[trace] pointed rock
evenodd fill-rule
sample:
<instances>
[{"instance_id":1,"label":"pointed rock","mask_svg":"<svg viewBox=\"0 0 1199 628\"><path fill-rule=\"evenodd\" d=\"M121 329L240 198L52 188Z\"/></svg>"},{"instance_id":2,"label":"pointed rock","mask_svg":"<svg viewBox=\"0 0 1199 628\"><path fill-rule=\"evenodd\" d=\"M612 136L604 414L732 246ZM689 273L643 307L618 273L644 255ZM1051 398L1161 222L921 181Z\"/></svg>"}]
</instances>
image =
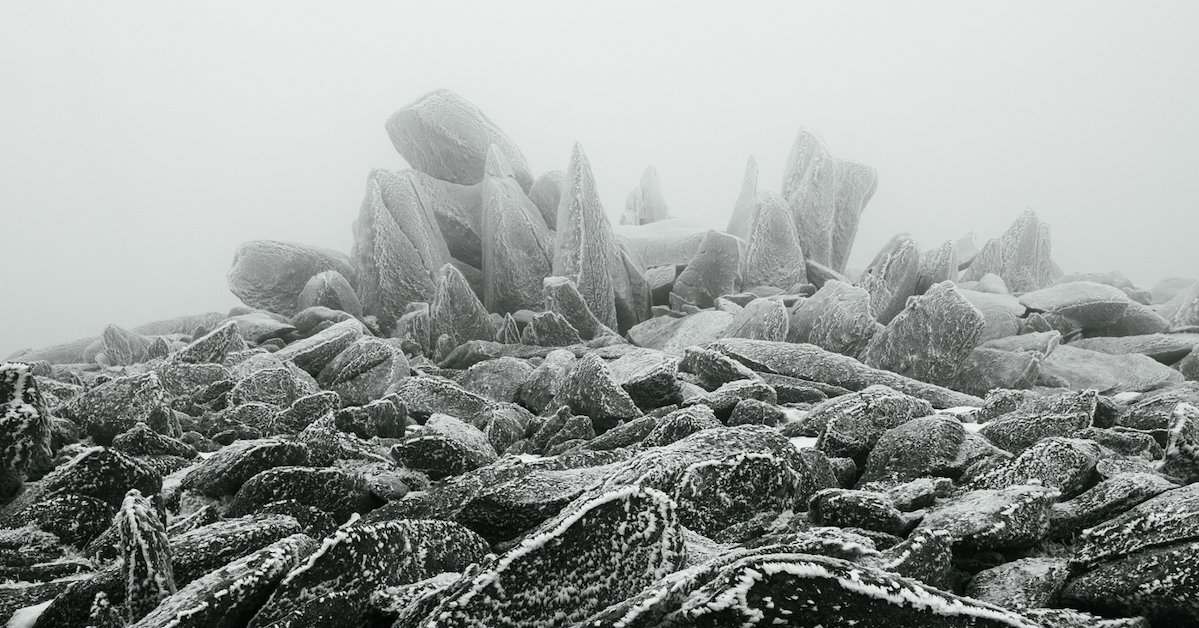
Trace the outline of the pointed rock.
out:
<instances>
[{"instance_id":1,"label":"pointed rock","mask_svg":"<svg viewBox=\"0 0 1199 628\"><path fill-rule=\"evenodd\" d=\"M914 294L922 296L933 284L945 281L956 281L958 277L958 260L954 241L947 241L940 247L926 251L922 256L918 276L916 287Z\"/></svg>"},{"instance_id":2,"label":"pointed rock","mask_svg":"<svg viewBox=\"0 0 1199 628\"><path fill-rule=\"evenodd\" d=\"M890 322L904 307L908 298L915 294L920 268L920 252L914 239L909 234L899 234L892 238L876 256L855 284L865 289L870 293L871 309L877 320L884 325Z\"/></svg>"},{"instance_id":3,"label":"pointed rock","mask_svg":"<svg viewBox=\"0 0 1199 628\"><path fill-rule=\"evenodd\" d=\"M592 419L597 433L602 433L613 427L622 420L629 420L642 416L641 412L628 394L616 381L614 375L602 358L593 352L585 355L576 363L573 370L562 385L553 402L554 406L567 405L574 412L588 416Z\"/></svg>"},{"instance_id":4,"label":"pointed rock","mask_svg":"<svg viewBox=\"0 0 1199 628\"><path fill-rule=\"evenodd\" d=\"M751 225L758 195L758 166L754 157L750 156L747 162L740 193L735 203L726 231L730 234L743 239L749 239L751 231ZM790 218L794 224L794 217Z\"/></svg>"},{"instance_id":5,"label":"pointed rock","mask_svg":"<svg viewBox=\"0 0 1199 628\"><path fill-rule=\"evenodd\" d=\"M617 327L612 270L619 258L609 221L600 202L590 165L580 145L575 143L567 173L567 182L558 211L557 230L552 268L553 274L573 278L580 293L600 322L612 329Z\"/></svg>"},{"instance_id":6,"label":"pointed rock","mask_svg":"<svg viewBox=\"0 0 1199 628\"><path fill-rule=\"evenodd\" d=\"M543 301L545 310L558 313L577 331L581 340L590 340L598 336L615 335L613 331L600 323L569 279L564 277L546 277L543 282L542 289Z\"/></svg>"},{"instance_id":7,"label":"pointed rock","mask_svg":"<svg viewBox=\"0 0 1199 628\"><path fill-rule=\"evenodd\" d=\"M396 149L411 166L438 179L465 185L479 183L483 178L487 152L491 145L496 145L512 166L513 175L525 191L534 183L523 155L513 141L476 106L452 91L440 89L423 96L397 111L386 123L386 128Z\"/></svg>"},{"instance_id":8,"label":"pointed rock","mask_svg":"<svg viewBox=\"0 0 1199 628\"><path fill-rule=\"evenodd\" d=\"M104 330L101 336L103 344L103 351L109 366L127 366L144 362L149 358L148 351L150 346L153 342L154 338L135 333L110 323Z\"/></svg>"},{"instance_id":9,"label":"pointed rock","mask_svg":"<svg viewBox=\"0 0 1199 628\"><path fill-rule=\"evenodd\" d=\"M125 577L125 602L126 618L129 623L136 622L153 609L163 600L176 592L166 528L163 519L151 503L136 489L131 489L126 495L115 520L120 537L121 562Z\"/></svg>"},{"instance_id":10,"label":"pointed rock","mask_svg":"<svg viewBox=\"0 0 1199 628\"><path fill-rule=\"evenodd\" d=\"M529 191L529 198L535 204L542 216L547 226L551 231L556 230L558 209L566 182L566 177L564 171L554 170L544 173L538 177Z\"/></svg>"},{"instance_id":11,"label":"pointed rock","mask_svg":"<svg viewBox=\"0 0 1199 628\"><path fill-rule=\"evenodd\" d=\"M882 331L875 335L863 357L863 362L870 366L887 370L925 382L948 386L955 382L957 373L979 341L984 325L983 314L960 294L952 282L946 281L932 286L924 296L914 298Z\"/></svg>"},{"instance_id":12,"label":"pointed rock","mask_svg":"<svg viewBox=\"0 0 1199 628\"><path fill-rule=\"evenodd\" d=\"M513 178L498 176L486 176L482 185L483 301L489 311L505 314L522 309L534 309L540 302L541 280L550 274L553 254L553 239L538 209L524 193ZM508 166L498 148L493 145L488 159L489 169L506 170Z\"/></svg>"},{"instance_id":13,"label":"pointed rock","mask_svg":"<svg viewBox=\"0 0 1199 628\"><path fill-rule=\"evenodd\" d=\"M669 209L662 195L658 173L652 165L647 167L642 176L639 185L635 186L627 198L625 212L622 216L621 225L642 225L670 218Z\"/></svg>"},{"instance_id":14,"label":"pointed rock","mask_svg":"<svg viewBox=\"0 0 1199 628\"><path fill-rule=\"evenodd\" d=\"M769 191L764 191L755 199L748 240L749 245L745 263L744 286L770 286L787 289L796 284L807 282L804 254L789 211L781 197Z\"/></svg>"},{"instance_id":15,"label":"pointed rock","mask_svg":"<svg viewBox=\"0 0 1199 628\"><path fill-rule=\"evenodd\" d=\"M1076 281L1056 284L1043 289L1027 292L1019 297L1020 304L1031 310L1064 316L1073 320L1084 330L1102 328L1113 324L1121 318L1131 301L1121 289L1089 281Z\"/></svg>"},{"instance_id":16,"label":"pointed rock","mask_svg":"<svg viewBox=\"0 0 1199 628\"><path fill-rule=\"evenodd\" d=\"M457 346L469 340L478 340L495 341L495 329L486 309L473 292L460 271L451 264L445 264L437 275L436 285L430 307L430 313L433 337L440 337L443 333L449 336L453 345Z\"/></svg>"},{"instance_id":17,"label":"pointed rock","mask_svg":"<svg viewBox=\"0 0 1199 628\"><path fill-rule=\"evenodd\" d=\"M230 352L244 350L247 346L239 334L239 329L236 322L230 321L218 327L204 336L196 339L190 344L174 354L173 360L182 363L197 364L210 363L219 364L224 362Z\"/></svg>"},{"instance_id":18,"label":"pointed rock","mask_svg":"<svg viewBox=\"0 0 1199 628\"><path fill-rule=\"evenodd\" d=\"M1032 210L1026 210L1003 235L986 243L979 251L962 276L962 281L973 281L981 279L986 273L994 273L1000 276L1011 291L1019 293L1035 290L1051 285L1060 277L1061 273L1052 260L1049 226L1038 219Z\"/></svg>"},{"instance_id":19,"label":"pointed rock","mask_svg":"<svg viewBox=\"0 0 1199 628\"><path fill-rule=\"evenodd\" d=\"M755 299L734 316L725 333L726 337L746 338L762 340L782 341L786 339L788 331L788 312L780 299Z\"/></svg>"}]
</instances>

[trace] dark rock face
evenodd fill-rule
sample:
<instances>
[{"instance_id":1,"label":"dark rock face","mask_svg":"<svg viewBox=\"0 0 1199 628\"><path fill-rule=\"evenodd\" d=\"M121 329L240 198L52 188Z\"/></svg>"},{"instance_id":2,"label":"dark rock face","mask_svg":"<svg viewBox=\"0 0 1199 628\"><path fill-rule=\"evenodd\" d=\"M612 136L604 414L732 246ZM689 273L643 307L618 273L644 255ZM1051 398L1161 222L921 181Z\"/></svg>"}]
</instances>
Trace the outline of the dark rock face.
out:
<instances>
[{"instance_id":1,"label":"dark rock face","mask_svg":"<svg viewBox=\"0 0 1199 628\"><path fill-rule=\"evenodd\" d=\"M248 306L269 311L288 317L298 311L299 297L308 281L315 275L332 270L353 282L357 277L349 260L344 254L312 246L286 242L259 240L244 243L238 249L227 277L230 290Z\"/></svg>"},{"instance_id":2,"label":"dark rock face","mask_svg":"<svg viewBox=\"0 0 1199 628\"><path fill-rule=\"evenodd\" d=\"M929 511L920 524L920 528L945 530L950 533L957 547L980 550L1021 548L1031 546L1048 534L1050 506L1057 497L1057 491L1030 485L1018 485L999 490L976 490L950 500Z\"/></svg>"},{"instance_id":3,"label":"dark rock face","mask_svg":"<svg viewBox=\"0 0 1199 628\"><path fill-rule=\"evenodd\" d=\"M1093 389L1076 392L1067 392L1045 397L1034 396L1017 403L1013 409L986 423L978 432L998 447L1017 454L1044 438L1056 436L1069 436L1078 430L1090 427L1096 410L1098 397Z\"/></svg>"},{"instance_id":4,"label":"dark rock face","mask_svg":"<svg viewBox=\"0 0 1199 628\"><path fill-rule=\"evenodd\" d=\"M4 412L0 424L0 472L2 476L2 492L6 495L11 491L19 488L31 464L48 461L51 456L51 417L30 365L23 363L7 362L0 365L0 412Z\"/></svg>"},{"instance_id":5,"label":"dark rock face","mask_svg":"<svg viewBox=\"0 0 1199 628\"><path fill-rule=\"evenodd\" d=\"M339 522L344 522L355 512L369 510L372 501L361 478L336 468L320 468L284 466L265 470L249 479L239 488L226 512L227 516L238 516L252 513L269 503L282 500L293 499L301 504L315 507L332 515Z\"/></svg>"},{"instance_id":6,"label":"dark rock face","mask_svg":"<svg viewBox=\"0 0 1199 628\"><path fill-rule=\"evenodd\" d=\"M56 410L59 415L74 421L99 444L109 444L115 436L134 426L138 421L146 421L153 410L165 402L165 393L157 375L152 372L116 378L78 395Z\"/></svg>"},{"instance_id":7,"label":"dark rock face","mask_svg":"<svg viewBox=\"0 0 1199 628\"><path fill-rule=\"evenodd\" d=\"M213 497L233 494L248 480L261 472L274 467L302 464L308 462L308 450L304 445L275 439L237 441L209 457L187 474L182 481L182 487Z\"/></svg>"},{"instance_id":8,"label":"dark rock face","mask_svg":"<svg viewBox=\"0 0 1199 628\"><path fill-rule=\"evenodd\" d=\"M979 572L971 580L966 593L972 598L1009 609L1018 610L1047 607L1054 603L1069 574L1066 560L1039 557L1015 560L1000 566Z\"/></svg>"},{"instance_id":9,"label":"dark rock face","mask_svg":"<svg viewBox=\"0 0 1199 628\"><path fill-rule=\"evenodd\" d=\"M529 190L534 182L524 158L516 144L476 106L450 90L440 89L429 93L400 109L387 121L386 128L396 149L413 168L444 181L466 185L483 182L488 152L493 144L509 164L515 179L523 190Z\"/></svg>"},{"instance_id":10,"label":"dark rock face","mask_svg":"<svg viewBox=\"0 0 1199 628\"><path fill-rule=\"evenodd\" d=\"M734 237L714 231L708 231L696 252L676 279L672 291L686 301L700 308L713 307L714 299L720 296L737 292L743 283L741 242Z\"/></svg>"},{"instance_id":11,"label":"dark rock face","mask_svg":"<svg viewBox=\"0 0 1199 628\"><path fill-rule=\"evenodd\" d=\"M114 522L119 531L121 559L125 575L125 597L126 621L133 623L155 608L164 599L174 594L176 590L166 528L159 514L141 493L133 488L126 496Z\"/></svg>"},{"instance_id":12,"label":"dark rock face","mask_svg":"<svg viewBox=\"0 0 1199 628\"><path fill-rule=\"evenodd\" d=\"M337 394L342 402L351 405L365 405L388 394L399 381L410 374L409 363L398 342L371 337L364 337L357 340L334 358L319 373L317 380L322 387Z\"/></svg>"}]
</instances>

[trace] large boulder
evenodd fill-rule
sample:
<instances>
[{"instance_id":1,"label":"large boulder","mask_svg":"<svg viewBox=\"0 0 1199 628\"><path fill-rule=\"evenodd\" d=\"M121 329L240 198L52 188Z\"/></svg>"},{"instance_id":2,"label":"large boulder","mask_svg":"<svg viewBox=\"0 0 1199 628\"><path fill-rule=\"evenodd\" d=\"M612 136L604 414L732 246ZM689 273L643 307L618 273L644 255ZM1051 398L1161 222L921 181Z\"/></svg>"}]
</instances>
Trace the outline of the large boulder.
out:
<instances>
[{"instance_id":1,"label":"large boulder","mask_svg":"<svg viewBox=\"0 0 1199 628\"><path fill-rule=\"evenodd\" d=\"M257 240L244 243L237 249L227 279L230 290L246 305L291 317L298 309L299 298L309 280L314 276L326 271L336 271L352 282L357 278L349 259L343 253L307 245L280 241Z\"/></svg>"},{"instance_id":2,"label":"large boulder","mask_svg":"<svg viewBox=\"0 0 1199 628\"><path fill-rule=\"evenodd\" d=\"M673 293L690 303L701 308L711 307L718 296L737 292L743 284L742 259L742 242L737 238L715 231L708 231L695 254L684 269L675 280Z\"/></svg>"},{"instance_id":3,"label":"large boulder","mask_svg":"<svg viewBox=\"0 0 1199 628\"><path fill-rule=\"evenodd\" d=\"M1049 227L1038 219L1033 211L1027 209L1003 235L986 243L974 258L962 276L962 281L977 281L990 272L1000 276L1010 290L1017 293L1037 290L1054 284L1062 273L1052 259Z\"/></svg>"},{"instance_id":4,"label":"large boulder","mask_svg":"<svg viewBox=\"0 0 1199 628\"><path fill-rule=\"evenodd\" d=\"M329 270L317 274L310 278L305 284L297 298L297 310L301 311L310 307L323 306L335 310L343 311L353 316L360 316L364 314L361 302L352 285L339 271Z\"/></svg>"},{"instance_id":5,"label":"large boulder","mask_svg":"<svg viewBox=\"0 0 1199 628\"><path fill-rule=\"evenodd\" d=\"M870 294L871 311L880 323L886 324L903 310L908 298L915 294L919 275L921 257L917 242L908 234L897 234L883 247L859 277L857 284Z\"/></svg>"},{"instance_id":6,"label":"large boulder","mask_svg":"<svg viewBox=\"0 0 1199 628\"><path fill-rule=\"evenodd\" d=\"M495 341L495 327L482 303L471 289L462 273L452 264L445 264L437 274L435 288L430 306L430 313L433 339L444 335L448 335L453 348L469 340Z\"/></svg>"},{"instance_id":7,"label":"large boulder","mask_svg":"<svg viewBox=\"0 0 1199 628\"><path fill-rule=\"evenodd\" d=\"M621 216L620 225L642 225L670 218L670 211L662 195L659 177L655 168L651 165L647 167L642 176L638 185L633 188L627 197L625 211Z\"/></svg>"},{"instance_id":8,"label":"large boulder","mask_svg":"<svg viewBox=\"0 0 1199 628\"><path fill-rule=\"evenodd\" d=\"M749 239L758 193L758 166L755 158L751 155L748 159L740 193L735 203L726 231L730 234L743 239Z\"/></svg>"},{"instance_id":9,"label":"large boulder","mask_svg":"<svg viewBox=\"0 0 1199 628\"><path fill-rule=\"evenodd\" d=\"M983 314L960 294L950 281L935 284L922 296L913 298L899 314L880 332L874 336L863 357L863 361L870 366L887 370L922 381L948 386L955 384L958 372L977 344L985 324Z\"/></svg>"},{"instance_id":10,"label":"large boulder","mask_svg":"<svg viewBox=\"0 0 1199 628\"><path fill-rule=\"evenodd\" d=\"M567 181L562 201L559 207L552 270L554 275L572 278L591 310L602 324L614 329L618 327L613 269L622 262L612 234L612 229L601 203L589 162L580 145L575 143L567 172Z\"/></svg>"},{"instance_id":11,"label":"large boulder","mask_svg":"<svg viewBox=\"0 0 1199 628\"><path fill-rule=\"evenodd\" d=\"M508 164L497 146L492 146L488 158L487 175L482 184L482 243L483 303L489 311L504 314L523 309L536 309L540 301L541 280L550 274L553 255L553 237L538 209L525 194L512 176Z\"/></svg>"},{"instance_id":12,"label":"large boulder","mask_svg":"<svg viewBox=\"0 0 1199 628\"><path fill-rule=\"evenodd\" d=\"M763 190L755 200L747 238L749 245L746 256L743 280L745 286L771 286L786 290L795 285L807 282L804 254L791 216L784 200L776 194Z\"/></svg>"},{"instance_id":13,"label":"large boulder","mask_svg":"<svg viewBox=\"0 0 1199 628\"><path fill-rule=\"evenodd\" d=\"M1019 299L1020 303L1031 311L1048 313L1067 317L1075 321L1083 330L1102 328L1111 325L1120 319L1131 301L1122 290L1103 284L1087 281L1075 281L1058 284L1023 294Z\"/></svg>"},{"instance_id":14,"label":"large boulder","mask_svg":"<svg viewBox=\"0 0 1199 628\"><path fill-rule=\"evenodd\" d=\"M534 182L523 155L515 143L476 106L450 90L440 89L424 95L415 101L403 107L390 117L385 126L396 149L413 168L442 180L463 185L476 184L483 180L488 150L493 144L511 165L515 180L527 191Z\"/></svg>"},{"instance_id":15,"label":"large boulder","mask_svg":"<svg viewBox=\"0 0 1199 628\"><path fill-rule=\"evenodd\" d=\"M852 357L858 357L864 352L869 342L882 328L871 312L870 295L865 289L837 280L829 280L812 296L799 302L792 310L789 323L787 341L794 343L808 343L829 351Z\"/></svg>"}]
</instances>

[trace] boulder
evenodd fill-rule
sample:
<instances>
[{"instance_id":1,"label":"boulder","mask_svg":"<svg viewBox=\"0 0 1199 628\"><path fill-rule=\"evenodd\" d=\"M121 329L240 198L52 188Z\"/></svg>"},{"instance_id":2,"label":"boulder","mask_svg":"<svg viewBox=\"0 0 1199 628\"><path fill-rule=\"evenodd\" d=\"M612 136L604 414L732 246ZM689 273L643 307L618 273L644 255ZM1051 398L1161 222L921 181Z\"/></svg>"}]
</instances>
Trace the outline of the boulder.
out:
<instances>
[{"instance_id":1,"label":"boulder","mask_svg":"<svg viewBox=\"0 0 1199 628\"><path fill-rule=\"evenodd\" d=\"M455 347L469 340L495 341L495 327L490 318L487 310L470 288L461 272L451 264L445 264L438 273L430 307L432 335L435 339L443 334L449 336L451 344Z\"/></svg>"},{"instance_id":2,"label":"boulder","mask_svg":"<svg viewBox=\"0 0 1199 628\"><path fill-rule=\"evenodd\" d=\"M736 201L726 230L729 234L744 240L749 240L758 196L758 165L754 157L750 156L747 162L740 193Z\"/></svg>"},{"instance_id":3,"label":"boulder","mask_svg":"<svg viewBox=\"0 0 1199 628\"><path fill-rule=\"evenodd\" d=\"M737 292L743 284L741 241L734 237L711 230L708 231L695 254L689 261L674 283L673 293L697 307L703 308L712 307L714 300L721 295Z\"/></svg>"},{"instance_id":4,"label":"boulder","mask_svg":"<svg viewBox=\"0 0 1199 628\"><path fill-rule=\"evenodd\" d=\"M909 296L915 295L920 266L920 251L915 241L909 234L898 234L887 243L874 258L859 278L856 284L870 293L870 310L878 321L884 325L890 322L904 307Z\"/></svg>"},{"instance_id":5,"label":"boulder","mask_svg":"<svg viewBox=\"0 0 1199 628\"><path fill-rule=\"evenodd\" d=\"M984 327L984 316L947 281L932 285L924 295L911 299L903 310L888 323L884 329L873 337L863 356L863 362L870 366L891 371L921 381L948 386L955 384L958 372L977 344Z\"/></svg>"},{"instance_id":6,"label":"boulder","mask_svg":"<svg viewBox=\"0 0 1199 628\"><path fill-rule=\"evenodd\" d=\"M297 312L310 307L319 306L327 307L334 310L344 311L352 316L360 317L364 314L361 302L351 283L339 272L335 270L328 270L312 276L305 284L297 298Z\"/></svg>"},{"instance_id":7,"label":"boulder","mask_svg":"<svg viewBox=\"0 0 1199 628\"><path fill-rule=\"evenodd\" d=\"M749 232L745 239L749 242L742 279L745 286L771 286L786 289L796 284L807 283L806 268L804 262L804 256L792 217L784 200L773 192L763 191L755 198Z\"/></svg>"},{"instance_id":8,"label":"boulder","mask_svg":"<svg viewBox=\"0 0 1199 628\"><path fill-rule=\"evenodd\" d=\"M926 251L922 255L914 294L922 296L932 285L945 281L956 282L958 277L958 259L954 241L947 241L940 247Z\"/></svg>"},{"instance_id":9,"label":"boulder","mask_svg":"<svg viewBox=\"0 0 1199 628\"><path fill-rule=\"evenodd\" d=\"M662 195L659 177L655 168L651 165L646 168L641 177L639 184L632 189L627 197L625 210L621 217L620 224L625 225L642 225L670 218L670 211Z\"/></svg>"},{"instance_id":10,"label":"boulder","mask_svg":"<svg viewBox=\"0 0 1199 628\"><path fill-rule=\"evenodd\" d=\"M358 278L350 261L343 253L312 246L282 241L257 240L243 243L237 250L226 280L231 292L249 307L262 309L289 317L298 310L299 297L308 281L314 276L326 271L335 270L353 283Z\"/></svg>"},{"instance_id":11,"label":"boulder","mask_svg":"<svg viewBox=\"0 0 1199 628\"><path fill-rule=\"evenodd\" d=\"M620 261L611 226L601 204L589 162L580 145L575 144L568 168L564 201L559 205L552 269L552 275L572 278L584 300L600 322L610 328L618 327L615 301L615 289L612 270Z\"/></svg>"},{"instance_id":12,"label":"boulder","mask_svg":"<svg viewBox=\"0 0 1199 628\"><path fill-rule=\"evenodd\" d=\"M1041 364L1042 380L1049 378L1071 388L1091 388L1106 392L1141 392L1184 381L1181 373L1163 365L1149 357L1137 354L1113 355L1067 345L1063 345L1056 348Z\"/></svg>"},{"instance_id":13,"label":"boulder","mask_svg":"<svg viewBox=\"0 0 1199 628\"><path fill-rule=\"evenodd\" d=\"M542 279L551 274L554 244L552 235L538 209L522 190L516 180L508 176L489 175L482 182L482 245L483 303L489 311L504 314L523 309L536 309L541 301L540 294ZM493 146L488 159L496 163L489 170L507 169L508 165L497 147Z\"/></svg>"},{"instance_id":14,"label":"boulder","mask_svg":"<svg viewBox=\"0 0 1199 628\"><path fill-rule=\"evenodd\" d=\"M558 208L563 190L566 182L566 176L564 172L559 170L552 170L544 173L535 180L528 194L529 198L538 209L547 227L552 231L556 230Z\"/></svg>"},{"instance_id":15,"label":"boulder","mask_svg":"<svg viewBox=\"0 0 1199 628\"><path fill-rule=\"evenodd\" d=\"M837 280L829 280L812 296L799 302L792 310L788 328L787 341L794 343L808 343L829 351L852 357L858 357L864 352L869 342L882 327L873 317L870 302L870 295L865 289Z\"/></svg>"}]
</instances>

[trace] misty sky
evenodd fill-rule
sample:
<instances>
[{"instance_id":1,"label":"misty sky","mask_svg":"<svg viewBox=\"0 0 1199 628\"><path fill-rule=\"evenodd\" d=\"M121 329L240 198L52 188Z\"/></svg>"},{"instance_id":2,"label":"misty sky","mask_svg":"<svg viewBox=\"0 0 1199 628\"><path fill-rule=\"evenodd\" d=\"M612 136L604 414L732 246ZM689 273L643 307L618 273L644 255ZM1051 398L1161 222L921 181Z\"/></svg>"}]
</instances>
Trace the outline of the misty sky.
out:
<instances>
[{"instance_id":1,"label":"misty sky","mask_svg":"<svg viewBox=\"0 0 1199 628\"><path fill-rule=\"evenodd\" d=\"M450 87L478 105L520 145L534 174L565 167L574 139L588 152L608 214L615 219L646 164L656 165L672 212L723 227L737 195L746 158L757 156L762 188L778 190L788 149L801 124L815 130L838 156L863 161L879 169L879 190L864 214L850 266L862 267L893 233L908 230L926 249L972 229L983 243L1029 207L1052 226L1054 255L1067 272L1121 270L1146 287L1167 275L1199 276L1199 2L799 3L617 2L577 3L40 2L0 3L0 231L3 237L0 355L99 333L110 321L124 326L236 305L224 281L237 244L250 239L294 240L350 251L352 230L371 167L405 168L382 126L393 111L434 88Z\"/></svg>"}]
</instances>

